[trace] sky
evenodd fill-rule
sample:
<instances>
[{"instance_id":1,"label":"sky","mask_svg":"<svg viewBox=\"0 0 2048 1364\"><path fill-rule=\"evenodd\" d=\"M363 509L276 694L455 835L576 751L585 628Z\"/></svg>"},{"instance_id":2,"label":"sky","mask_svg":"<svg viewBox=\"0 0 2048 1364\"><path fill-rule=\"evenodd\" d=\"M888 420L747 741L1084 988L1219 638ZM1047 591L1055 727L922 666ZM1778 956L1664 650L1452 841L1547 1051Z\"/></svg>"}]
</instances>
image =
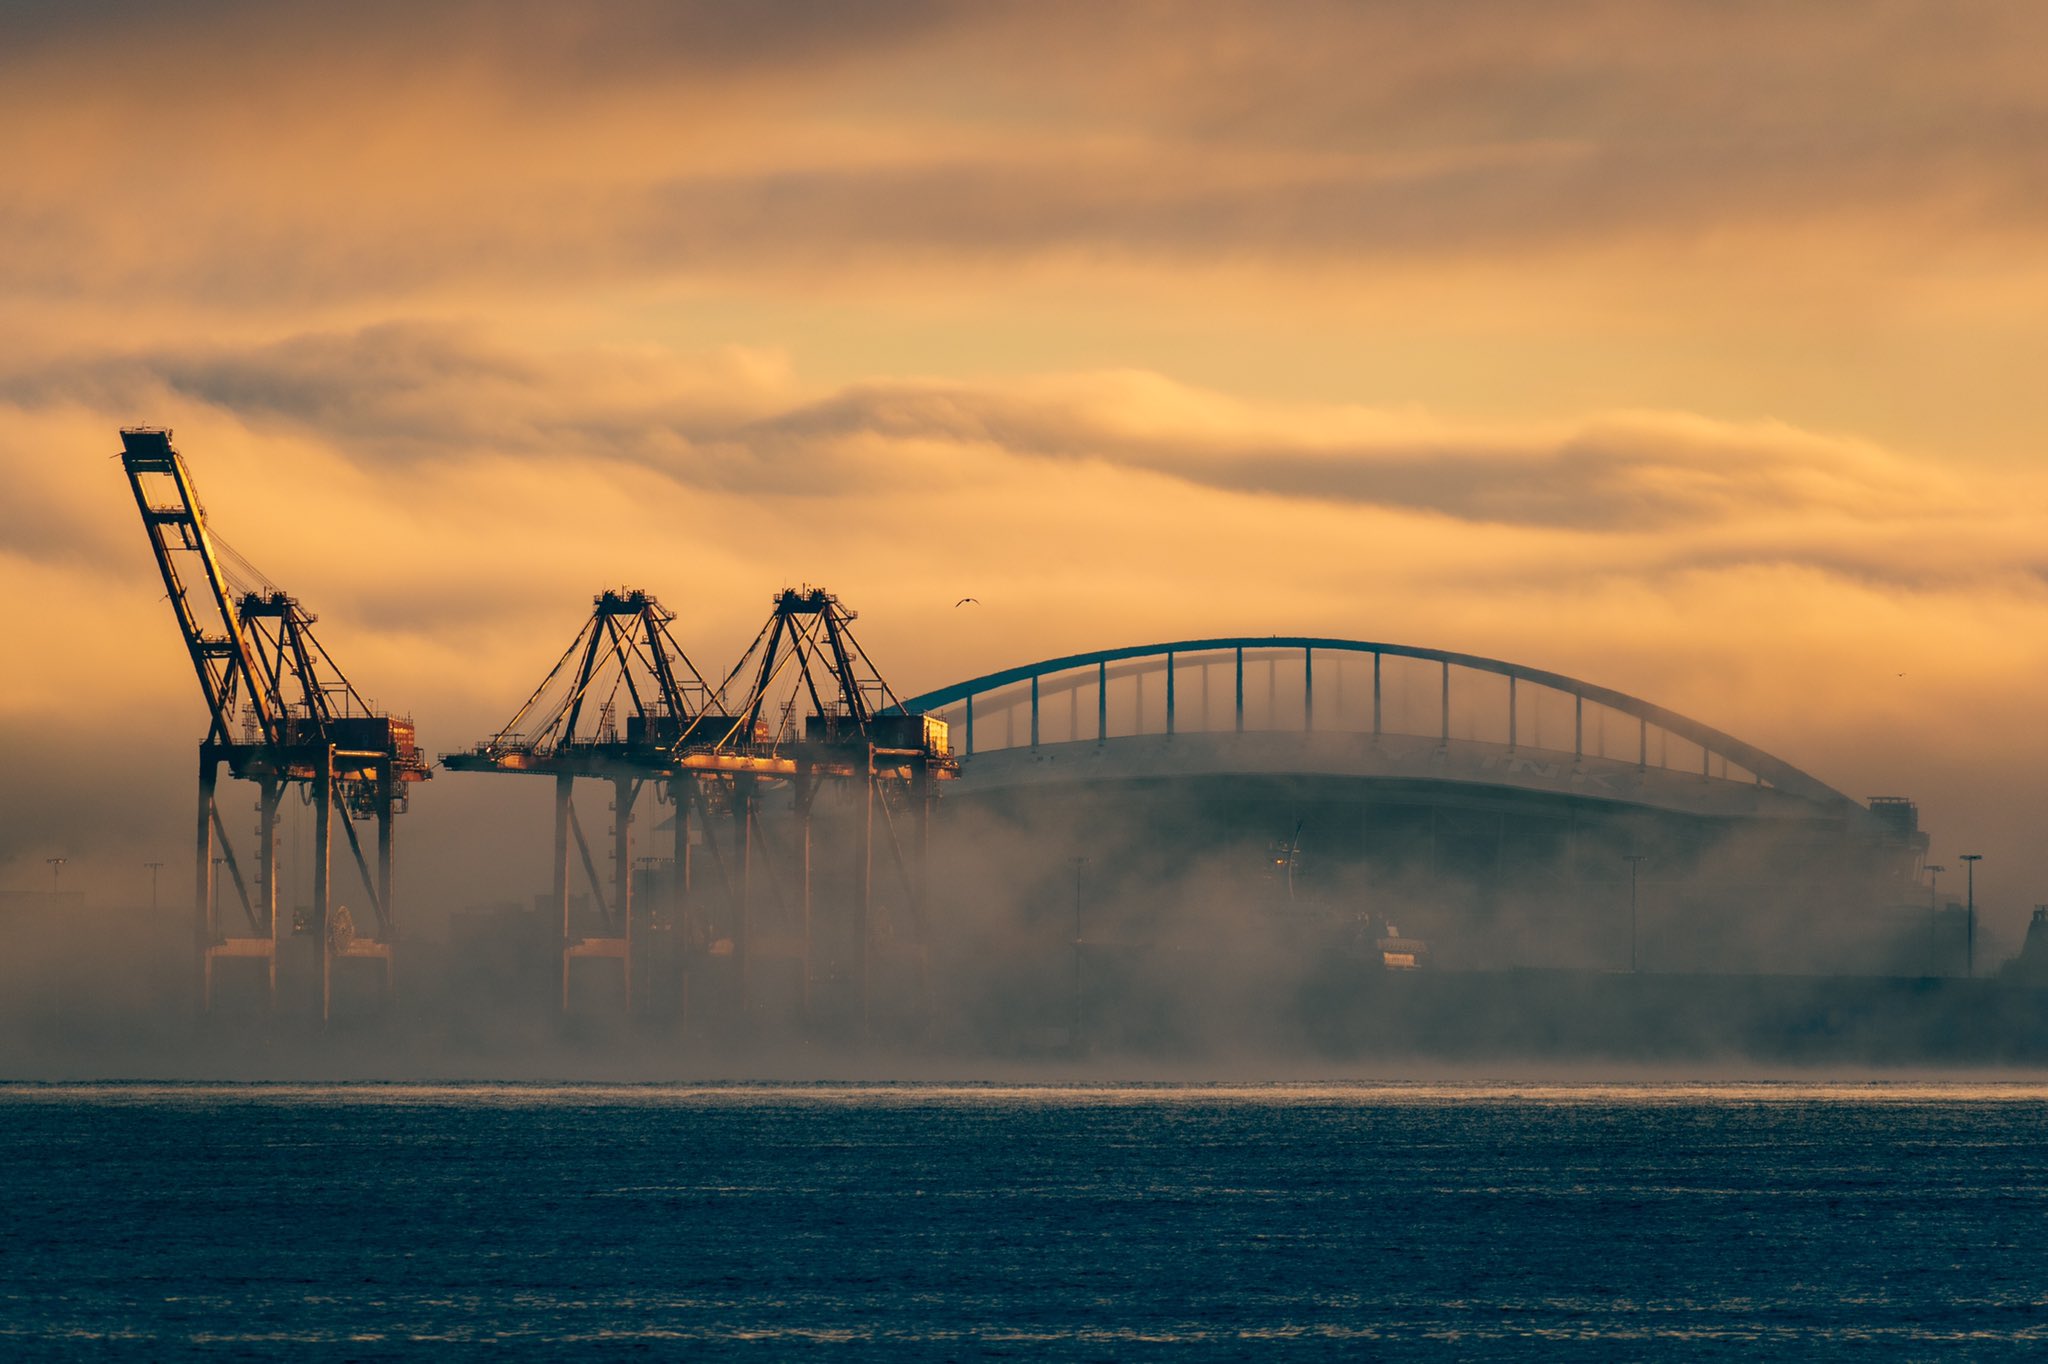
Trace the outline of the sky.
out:
<instances>
[{"instance_id":1,"label":"sky","mask_svg":"<svg viewBox=\"0 0 2048 1364\"><path fill-rule=\"evenodd\" d=\"M1196 635L1298 633L1387 640L1505 658L1633 693L1756 743L1852 794L1916 797L1938 862L1980 850L1979 902L2013 933L2048 887L2039 681L2048 662L2048 487L2038 449L2048 283L2048 9L2028 3L923 4L0 4L0 611L0 887L46 886L50 855L93 897L146 894L145 861L184 857L203 708L114 455L120 425L172 426L218 532L319 614L321 636L365 692L413 717L435 753L496 729L556 658L604 586L644 586L677 612L676 635L707 672L739 656L782 585L820 583L859 610L861 640L903 694L1056 653ZM443 868L442 897L516 892L492 851L523 839L468 778L444 776L417 794L405 855Z\"/></svg>"}]
</instances>

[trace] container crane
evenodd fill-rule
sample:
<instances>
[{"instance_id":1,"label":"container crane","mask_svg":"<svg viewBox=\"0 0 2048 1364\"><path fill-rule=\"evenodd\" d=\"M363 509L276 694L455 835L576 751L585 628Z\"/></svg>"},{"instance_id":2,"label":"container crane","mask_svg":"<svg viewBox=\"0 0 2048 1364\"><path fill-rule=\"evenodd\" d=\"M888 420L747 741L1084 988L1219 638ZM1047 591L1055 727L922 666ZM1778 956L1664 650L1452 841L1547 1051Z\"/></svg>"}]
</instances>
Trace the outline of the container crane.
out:
<instances>
[{"instance_id":1,"label":"container crane","mask_svg":"<svg viewBox=\"0 0 2048 1364\"><path fill-rule=\"evenodd\" d=\"M710 701L709 687L669 630L675 616L644 590L624 587L595 595L592 613L538 688L498 732L468 751L443 755L442 765L450 770L523 773L553 777L555 785L552 904L558 926L560 1007L568 1008L572 962L582 957L619 960L626 1004L632 1007L635 950L631 828L635 806L648 782L655 782L657 799L672 791L673 753L678 743L722 735L735 723ZM607 781L613 788L610 895L575 810L574 785L578 778ZM569 853L574 841L597 912L592 921L577 923L571 909ZM675 827L676 895L688 860L688 807L678 800Z\"/></svg>"},{"instance_id":2,"label":"container crane","mask_svg":"<svg viewBox=\"0 0 2048 1364\"><path fill-rule=\"evenodd\" d=\"M815 993L822 987L836 995L848 1026L863 1035L869 1024L871 970L878 950L908 963L916 997L924 996L929 819L938 781L957 774L943 720L906 711L851 631L857 615L824 589L807 586L778 592L766 624L718 689L722 707L740 720L721 737L678 746L678 762L711 779L697 784L708 822L713 793L721 794L733 822L735 845L724 943L734 963L736 1010L746 1013L756 966L781 961L797 963L805 1013L821 1012ZM792 796L795 888L779 931L757 932L752 875L755 845L765 831L758 817L764 783L785 776ZM828 871L824 888L832 914L817 912L816 844L821 844ZM885 851L896 875L882 880L896 894L877 897L877 851ZM819 796L833 791L838 809L822 823L815 817Z\"/></svg>"},{"instance_id":3,"label":"container crane","mask_svg":"<svg viewBox=\"0 0 2048 1364\"><path fill-rule=\"evenodd\" d=\"M212 1007L217 962L240 957L263 962L268 999L275 1006L280 948L290 930L278 909L278 815L286 790L300 788L314 814L312 905L304 929L318 947L321 1018L332 1012L333 963L339 958L368 958L382 963L385 992L389 997L397 923L393 901L394 817L405 809L408 785L430 777L410 720L374 710L345 676L312 631L316 617L270 583L210 530L188 469L165 428L123 428L121 459L207 706L209 727L200 745L195 882L195 929L202 1008ZM256 784L258 824L253 892L222 821L218 783L223 763L230 777ZM344 906L333 903L332 836L336 813L373 912L373 924L359 926ZM220 918L218 876L225 867L243 911L247 933L232 933ZM374 872L355 827L356 818L377 823Z\"/></svg>"},{"instance_id":4,"label":"container crane","mask_svg":"<svg viewBox=\"0 0 2048 1364\"><path fill-rule=\"evenodd\" d=\"M729 977L732 1014L744 1017L753 962L786 960L799 968L806 1003L816 976L840 982L864 1004L875 849L886 844L901 875L905 916L921 923L931 781L954 773L943 721L905 712L851 634L853 615L828 593L808 587L779 592L767 623L718 686L709 686L668 632L673 616L646 593L628 588L597 595L592 615L540 686L501 731L469 750L441 758L447 769L551 775L556 781L553 900L561 928L561 1005L568 1008L571 962L582 955L620 958L631 1010L636 956L629 828L634 805L646 783L674 806L673 905L687 972ZM823 888L851 912L825 927L823 951L813 931L813 805L827 787L850 794L855 810L829 830L850 863ZM610 899L571 799L576 778L604 779L614 786ZM759 817L766 791L790 791L795 822L791 846L775 849ZM579 931L569 894L571 845L580 856L598 912ZM692 882L692 822L723 893L699 904ZM756 933L755 873L765 872L783 914ZM907 926L900 939L922 941ZM896 826L907 815L907 838Z\"/></svg>"}]
</instances>

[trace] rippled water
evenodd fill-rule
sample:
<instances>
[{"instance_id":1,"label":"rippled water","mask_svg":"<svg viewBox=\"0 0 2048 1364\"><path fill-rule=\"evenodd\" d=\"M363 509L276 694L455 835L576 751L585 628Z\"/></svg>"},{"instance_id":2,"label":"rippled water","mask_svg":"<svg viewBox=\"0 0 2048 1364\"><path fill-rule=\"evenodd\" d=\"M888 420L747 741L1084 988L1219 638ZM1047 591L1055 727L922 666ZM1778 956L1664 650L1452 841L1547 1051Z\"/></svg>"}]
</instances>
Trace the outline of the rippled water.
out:
<instances>
[{"instance_id":1,"label":"rippled water","mask_svg":"<svg viewBox=\"0 0 2048 1364\"><path fill-rule=\"evenodd\" d=\"M2048 1089L2026 1086L674 1086L0 1086L0 1355L165 1358L192 1354L356 1358L447 1352L884 1353L929 1357L1123 1358L1169 1348L1209 1356L1538 1353L1621 1358L1738 1356L1755 1352L2032 1355L2048 1342Z\"/></svg>"}]
</instances>

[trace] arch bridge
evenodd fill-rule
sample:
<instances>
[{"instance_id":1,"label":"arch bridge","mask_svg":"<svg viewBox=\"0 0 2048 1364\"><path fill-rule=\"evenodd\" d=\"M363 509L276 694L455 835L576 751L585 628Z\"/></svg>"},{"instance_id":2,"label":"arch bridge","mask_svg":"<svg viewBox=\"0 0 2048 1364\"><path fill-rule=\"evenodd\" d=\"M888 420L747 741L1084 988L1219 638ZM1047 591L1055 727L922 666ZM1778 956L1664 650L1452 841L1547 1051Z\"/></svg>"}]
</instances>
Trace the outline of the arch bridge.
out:
<instances>
[{"instance_id":1,"label":"arch bridge","mask_svg":"<svg viewBox=\"0 0 2048 1364\"><path fill-rule=\"evenodd\" d=\"M1712 817L1822 820L1856 834L1911 843L1915 836L1909 803L1880 798L1869 808L1791 764L1718 729L1636 697L1564 675L1478 655L1382 642L1303 636L1194 638L1074 654L997 671L907 699L903 708L945 718L963 762L961 794L1075 780L1143 780L1240 774L1332 776L1509 789Z\"/></svg>"}]
</instances>

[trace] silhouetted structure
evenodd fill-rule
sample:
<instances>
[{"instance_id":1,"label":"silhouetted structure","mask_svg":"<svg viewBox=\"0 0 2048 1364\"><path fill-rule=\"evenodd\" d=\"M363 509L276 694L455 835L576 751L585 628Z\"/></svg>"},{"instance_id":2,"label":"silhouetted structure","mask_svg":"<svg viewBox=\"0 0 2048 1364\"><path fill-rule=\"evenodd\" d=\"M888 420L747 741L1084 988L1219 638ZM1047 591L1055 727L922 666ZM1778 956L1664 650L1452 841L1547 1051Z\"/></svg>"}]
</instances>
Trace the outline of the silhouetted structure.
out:
<instances>
[{"instance_id":1,"label":"silhouetted structure","mask_svg":"<svg viewBox=\"0 0 2048 1364\"><path fill-rule=\"evenodd\" d=\"M388 995L397 924L393 899L394 817L405 808L407 785L431 775L416 748L412 723L370 707L311 631L315 618L212 535L185 464L164 429L123 428L123 464L209 711L208 734L200 746L196 860L195 915L202 1007L211 1007L217 961L249 957L265 963L267 997L275 1004L280 946L289 931L278 912L277 842L279 806L291 786L304 788L314 812L313 882L309 932L317 946L322 1018L331 1009L333 962L338 958L371 958L381 963ZM257 784L259 818L253 894L221 817L216 786L223 762L232 778ZM366 932L332 899L331 848L336 812L374 914ZM250 931L235 936L219 921L216 865L226 868ZM353 824L356 818L376 821L374 873Z\"/></svg>"},{"instance_id":2,"label":"silhouetted structure","mask_svg":"<svg viewBox=\"0 0 2048 1364\"><path fill-rule=\"evenodd\" d=\"M672 616L644 591L600 593L592 617L540 688L500 732L471 750L442 758L449 769L552 775L557 783L553 893L562 921L560 1005L570 1006L571 962L582 955L620 959L627 1009L633 1010L637 928L661 930L675 946L687 1014L691 980L725 996L722 1007L702 1006L701 1015L746 1019L757 967L779 961L795 966L802 1008L809 1014L817 985L835 985L864 1026L870 956L876 945L874 862L877 846L886 846L899 873L906 931L887 935L921 953L926 854L933 780L952 773L944 724L904 712L850 631L854 616L827 592L809 588L781 592L753 644L716 687L708 686L669 633ZM635 803L646 784L674 811L669 865L662 913L636 911L630 826ZM580 776L608 780L614 790L610 900L574 810L573 783ZM830 847L846 857L819 887L814 857L819 795L829 788L852 794L853 820L832 820ZM574 842L603 922L601 933L586 933L571 917L568 857ZM771 792L788 794L786 841L774 847L762 807ZM712 863L715 893L701 896L692 851L701 845ZM763 872L775 914L762 923L756 871ZM842 913L819 917L820 889ZM896 825L907 817L909 848Z\"/></svg>"},{"instance_id":3,"label":"silhouetted structure","mask_svg":"<svg viewBox=\"0 0 2048 1364\"><path fill-rule=\"evenodd\" d=\"M2021 951L2002 970L2003 978L2015 984L2037 989L2048 988L2048 905L2036 905L2033 910Z\"/></svg>"},{"instance_id":4,"label":"silhouetted structure","mask_svg":"<svg viewBox=\"0 0 2048 1364\"><path fill-rule=\"evenodd\" d=\"M1220 637L1105 650L1028 664L899 701L853 635L854 615L827 591L783 589L750 646L714 685L675 641L673 613L640 589L606 590L545 679L495 735L443 760L449 768L554 778L553 878L540 908L465 919L464 942L517 938L506 980L551 979L557 1006L570 1009L585 958L613 961L627 1013L673 1012L714 1030L799 1016L843 1036L863 1036L875 1010L921 1019L930 993L932 816L939 780L959 776L958 895L986 918L1064 902L1064 867L1092 865L1087 936L1060 937L1060 964L1093 1017L1146 971L1177 978L1209 952L1223 980L1247 947L1315 966L1334 998L1399 964L1445 975L1531 966L1585 972L1926 976L1969 971L1971 916L1915 889L1928 843L1911 800L1879 796L1865 805L1737 738L1626 694L1502 660L1396 644L1309 637ZM301 788L314 815L313 895L303 928L318 945L322 1016L331 1008L335 959L372 958L392 981L394 822L409 783L427 777L409 722L371 709L313 636L314 618L213 535L168 431L127 428L121 457L211 717L201 749L194 899L201 997L210 1008L222 959L260 962L273 1002L286 926L278 910L278 811L288 788ZM253 878L230 843L217 796L221 766L259 791ZM333 896L331 847L336 811L375 918L361 931ZM963 949L950 978L965 997L1018 961L997 936ZM579 779L610 788L609 847L588 837L574 799ZM636 856L632 825L648 792L671 812L657 856ZM1159 952L1192 901L1212 916ZM230 886L248 929L230 931L218 908ZM355 821L377 822L374 865ZM1083 1035L1079 1005L1063 1036Z\"/></svg>"},{"instance_id":5,"label":"silhouetted structure","mask_svg":"<svg viewBox=\"0 0 2048 1364\"><path fill-rule=\"evenodd\" d=\"M556 785L552 901L559 930L561 1007L568 1008L572 961L583 957L619 960L628 1008L632 997L635 923L630 829L636 803L648 782L662 783L656 792L666 799L674 747L686 734L721 733L733 723L711 702L710 689L668 628L675 617L647 592L629 588L597 594L592 614L540 686L499 732L469 752L445 755L442 764L453 770L516 772L553 776ZM580 778L603 781L612 787L611 865L608 891L574 805L574 783ZM571 916L569 852L572 840L587 877L597 921L579 925ZM674 860L679 867L688 861L688 818L678 811Z\"/></svg>"},{"instance_id":6,"label":"silhouetted structure","mask_svg":"<svg viewBox=\"0 0 2048 1364\"><path fill-rule=\"evenodd\" d=\"M1223 888L1213 874L1191 889L1250 906L1270 899L1275 917L1385 915L1431 939L1438 968L1541 966L1628 970L1633 906L1640 900L1642 969L1935 974L1963 968L1931 950L1925 896L1913 888L1928 844L1911 801L1883 796L1866 806L1750 743L1652 703L1563 675L1481 656L1383 642L1280 636L1194 639L1108 649L1020 665L909 698L906 707L945 716L961 739L962 776L947 800L965 818L991 813L1052 866L1079 852L1117 869L1131 888L1173 886L1197 863L1245 867L1244 884ZM1036 896L1053 900L1051 871Z\"/></svg>"}]
</instances>

